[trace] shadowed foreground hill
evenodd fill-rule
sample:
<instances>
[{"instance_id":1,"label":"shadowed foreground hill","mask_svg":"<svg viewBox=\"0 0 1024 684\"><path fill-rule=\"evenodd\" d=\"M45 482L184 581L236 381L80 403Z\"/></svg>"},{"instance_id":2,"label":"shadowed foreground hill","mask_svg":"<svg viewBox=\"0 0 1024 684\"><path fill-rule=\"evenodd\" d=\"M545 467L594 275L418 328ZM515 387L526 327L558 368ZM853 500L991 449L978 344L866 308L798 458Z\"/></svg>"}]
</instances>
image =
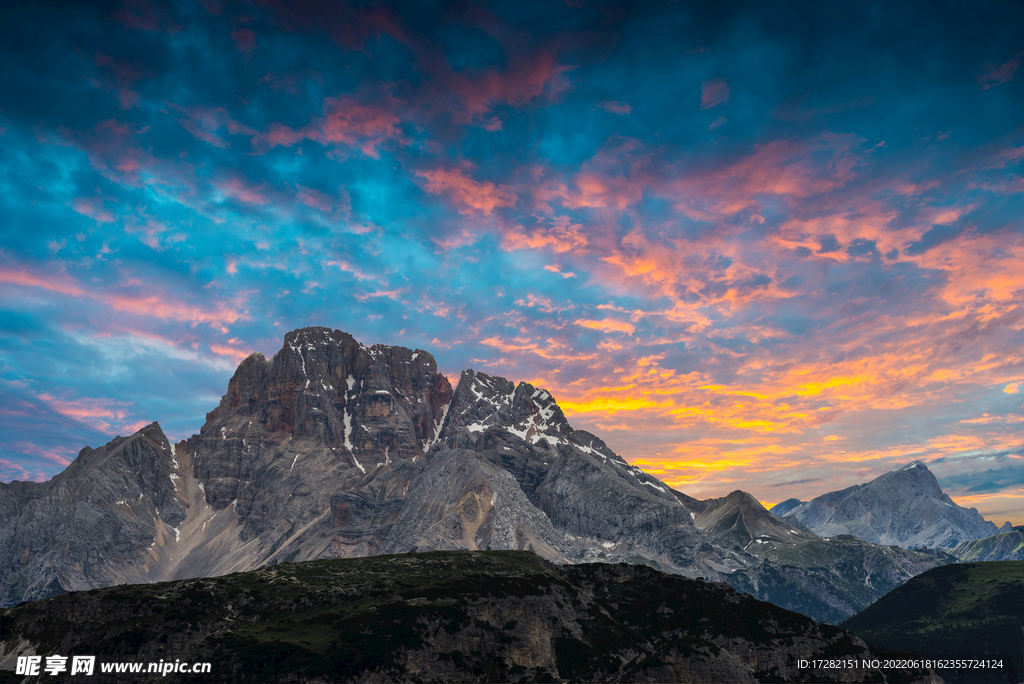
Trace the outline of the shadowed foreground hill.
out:
<instances>
[{"instance_id":1,"label":"shadowed foreground hill","mask_svg":"<svg viewBox=\"0 0 1024 684\"><path fill-rule=\"evenodd\" d=\"M98 661L210 661L214 672L200 680L172 674L158 681L304 682L519 681L750 682L759 681L883 681L878 672L797 669L797 658L872 657L864 643L851 633L740 594L728 586L664 574L644 566L595 564L557 567L528 552L494 551L486 552L438 552L281 564L250 572L148 585L128 585L66 594L2 611L3 668L9 679L18 655L95 654ZM885 672L887 681L933 681L924 671ZM138 675L122 675L124 681L146 681ZM62 681L45 674L39 680Z\"/></svg>"},{"instance_id":2,"label":"shadowed foreground hill","mask_svg":"<svg viewBox=\"0 0 1024 684\"><path fill-rule=\"evenodd\" d=\"M997 561L948 565L934 568L912 579L889 593L867 609L843 623L843 627L854 631L870 644L924 655L969 656L999 655L1012 659L1014 670L999 677L978 673L968 677L941 675L951 681L1022 681L1024 660L1024 563L1017 561Z\"/></svg>"}]
</instances>

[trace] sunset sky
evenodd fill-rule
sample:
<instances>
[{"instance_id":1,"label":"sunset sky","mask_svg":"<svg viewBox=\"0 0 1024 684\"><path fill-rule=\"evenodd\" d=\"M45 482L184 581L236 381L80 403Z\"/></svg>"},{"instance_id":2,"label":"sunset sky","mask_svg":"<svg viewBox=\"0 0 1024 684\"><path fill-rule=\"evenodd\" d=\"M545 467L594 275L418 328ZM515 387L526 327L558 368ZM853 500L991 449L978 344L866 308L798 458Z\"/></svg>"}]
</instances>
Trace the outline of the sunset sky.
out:
<instances>
[{"instance_id":1,"label":"sunset sky","mask_svg":"<svg viewBox=\"0 0 1024 684\"><path fill-rule=\"evenodd\" d=\"M1024 522L1024 9L1012 3L839 2L747 3L630 2L358 3L125 0L108 4L11 3L0 19L0 479L49 479L79 452L156 420L175 441L198 431L239 362L254 350L272 357L288 330L315 324L345 330L361 341L426 349L454 384L466 367L550 389L574 427L592 430L633 463L698 499L745 489L768 505L858 484L920 458L949 495L999 524Z\"/></svg>"}]
</instances>

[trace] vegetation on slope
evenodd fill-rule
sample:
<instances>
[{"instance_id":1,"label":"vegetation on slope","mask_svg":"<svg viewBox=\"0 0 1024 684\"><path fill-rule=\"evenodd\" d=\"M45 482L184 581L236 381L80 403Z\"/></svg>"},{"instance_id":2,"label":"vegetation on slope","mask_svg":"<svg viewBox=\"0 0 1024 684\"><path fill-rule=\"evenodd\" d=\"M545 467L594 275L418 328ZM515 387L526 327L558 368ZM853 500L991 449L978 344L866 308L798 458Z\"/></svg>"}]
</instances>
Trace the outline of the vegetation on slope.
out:
<instances>
[{"instance_id":1,"label":"vegetation on slope","mask_svg":"<svg viewBox=\"0 0 1024 684\"><path fill-rule=\"evenodd\" d=\"M147 585L130 585L72 593L7 609L2 612L3 669L11 670L17 654L95 654L99 661L210 661L214 672L200 679L187 675L149 676L153 681L312 682L367 681L749 681L881 681L879 672L799 669L796 658L872 657L863 642L852 634L738 593L726 585L692 580L633 565L552 566L529 552L435 552L280 564L252 572ZM887 681L928 679L923 671L886 672ZM122 676L122 681L148 681L135 674ZM39 681L62 681L45 674Z\"/></svg>"}]
</instances>

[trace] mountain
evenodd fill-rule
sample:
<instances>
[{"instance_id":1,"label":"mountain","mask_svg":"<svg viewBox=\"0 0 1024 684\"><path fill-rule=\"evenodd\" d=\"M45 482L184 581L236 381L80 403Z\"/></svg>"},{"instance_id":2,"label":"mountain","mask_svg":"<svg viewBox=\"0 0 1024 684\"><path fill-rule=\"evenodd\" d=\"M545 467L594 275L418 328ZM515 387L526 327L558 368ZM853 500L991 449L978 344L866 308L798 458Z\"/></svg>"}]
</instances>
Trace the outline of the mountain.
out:
<instances>
[{"instance_id":1,"label":"mountain","mask_svg":"<svg viewBox=\"0 0 1024 684\"><path fill-rule=\"evenodd\" d=\"M172 446L156 423L98 449L85 448L65 471L46 483L0 484L4 526L0 530L0 606L42 598L67 590L227 574L281 562L423 550L526 549L554 561L630 560L688 575L718 578L741 563L724 557L694 525L691 516L665 484L624 461L593 434L572 429L548 391L466 370L454 392L428 352L381 345L366 347L342 331L310 327L287 333L281 350L270 361L256 353L241 362L218 407L209 413L200 433Z\"/></svg>"},{"instance_id":2,"label":"mountain","mask_svg":"<svg viewBox=\"0 0 1024 684\"><path fill-rule=\"evenodd\" d=\"M773 511L795 520L822 537L851 535L870 542L907 548L952 548L961 542L991 536L999 530L993 523L984 519L975 508L967 509L957 506L940 488L934 476L922 462L915 461L899 469L885 474L868 483L825 494L793 507L791 500L773 507Z\"/></svg>"},{"instance_id":3,"label":"mountain","mask_svg":"<svg viewBox=\"0 0 1024 684\"><path fill-rule=\"evenodd\" d=\"M225 575L284 562L436 550L529 550L554 563L621 562L644 564L667 572L728 582L744 591L828 623L845 619L918 572L955 559L943 553L890 548L851 539L822 539L798 522L773 515L747 493L698 502L626 462L595 435L571 427L549 391L467 369L454 390L428 352L381 345L366 347L341 330L307 328L286 333L282 349L269 360L256 353L244 360L198 434L176 444L169 443L157 423L96 449L85 448L66 470L46 483L0 483L0 607L101 586Z\"/></svg>"},{"instance_id":4,"label":"mountain","mask_svg":"<svg viewBox=\"0 0 1024 684\"><path fill-rule=\"evenodd\" d=\"M732 586L757 598L809 616L821 622L838 623L870 605L889 591L916 575L938 565L955 561L955 557L936 550L909 550L866 542L851 536L821 538L790 518L781 518L768 511L752 495L736 490L726 497L699 501L678 493L681 502L693 513L696 525L718 548L757 558L724 578Z\"/></svg>"},{"instance_id":5,"label":"mountain","mask_svg":"<svg viewBox=\"0 0 1024 684\"><path fill-rule=\"evenodd\" d=\"M772 507L771 512L776 515L782 517L787 515L792 510L803 503L805 503L795 498L791 498Z\"/></svg>"},{"instance_id":6,"label":"mountain","mask_svg":"<svg viewBox=\"0 0 1024 684\"><path fill-rule=\"evenodd\" d=\"M962 561L1019 561L1024 560L1024 526L1015 528L990 537L962 542L949 552Z\"/></svg>"},{"instance_id":7,"label":"mountain","mask_svg":"<svg viewBox=\"0 0 1024 684\"><path fill-rule=\"evenodd\" d=\"M680 500L693 514L695 525L718 545L762 557L772 548L787 547L795 543L818 540L818 536L797 523L786 520L766 510L760 502L750 494L737 490L725 497L700 501L681 495Z\"/></svg>"},{"instance_id":8,"label":"mountain","mask_svg":"<svg viewBox=\"0 0 1024 684\"><path fill-rule=\"evenodd\" d=\"M120 661L143 663L175 660L212 663L211 674L200 681L321 682L442 681L530 682L535 681L716 682L883 681L878 670L800 668L796 659L885 658L885 652L868 649L856 635L737 593L725 584L697 581L635 565L584 564L555 566L528 552L437 552L283 564L222 577L115 587L68 594L2 611L3 670L13 669L19 655L87 652L97 656L97 673L103 662ZM886 681L939 681L924 670L886 670ZM138 674L121 674L105 681L139 681ZM160 681L182 681L186 676L171 674ZM68 680L67 672L52 681Z\"/></svg>"},{"instance_id":9,"label":"mountain","mask_svg":"<svg viewBox=\"0 0 1024 684\"><path fill-rule=\"evenodd\" d=\"M865 610L843 623L843 627L854 631L869 643L918 654L951 658L958 656L985 659L994 656L1005 658L1006 669L996 672L940 673L954 681L1019 682L1024 674L1024 563L1016 561L953 564L935 568L912 579L889 593Z\"/></svg>"}]
</instances>

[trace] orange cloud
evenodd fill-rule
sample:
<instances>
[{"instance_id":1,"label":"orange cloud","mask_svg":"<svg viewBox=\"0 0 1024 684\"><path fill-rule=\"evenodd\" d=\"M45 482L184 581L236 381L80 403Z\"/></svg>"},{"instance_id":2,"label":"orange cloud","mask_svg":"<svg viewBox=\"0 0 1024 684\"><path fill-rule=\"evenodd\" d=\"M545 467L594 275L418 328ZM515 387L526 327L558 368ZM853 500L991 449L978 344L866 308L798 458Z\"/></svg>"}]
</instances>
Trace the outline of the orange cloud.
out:
<instances>
[{"instance_id":1,"label":"orange cloud","mask_svg":"<svg viewBox=\"0 0 1024 684\"><path fill-rule=\"evenodd\" d=\"M632 335L635 331L635 326L627 322L608 319L601 320L579 319L573 322L583 327L599 330L605 332L623 332Z\"/></svg>"}]
</instances>

